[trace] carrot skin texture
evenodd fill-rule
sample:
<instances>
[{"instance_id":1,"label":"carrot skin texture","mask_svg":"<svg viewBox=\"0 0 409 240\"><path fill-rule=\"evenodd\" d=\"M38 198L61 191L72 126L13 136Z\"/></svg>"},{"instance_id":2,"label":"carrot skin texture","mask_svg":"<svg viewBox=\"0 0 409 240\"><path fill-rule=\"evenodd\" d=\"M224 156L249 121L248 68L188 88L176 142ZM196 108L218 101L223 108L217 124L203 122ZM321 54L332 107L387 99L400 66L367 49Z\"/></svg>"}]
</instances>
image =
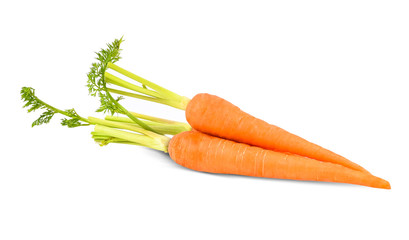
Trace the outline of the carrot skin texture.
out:
<instances>
[{"instance_id":1,"label":"carrot skin texture","mask_svg":"<svg viewBox=\"0 0 409 240\"><path fill-rule=\"evenodd\" d=\"M331 151L319 146L274 125L270 124L247 113L231 103L221 98L214 95L203 93L195 95L188 104L186 110L186 118L188 122L194 129L207 134L263 148L281 152L287 152L315 159L321 161L335 163L356 170L369 173L367 170L355 163Z\"/></svg>"},{"instance_id":2,"label":"carrot skin texture","mask_svg":"<svg viewBox=\"0 0 409 240\"><path fill-rule=\"evenodd\" d=\"M203 172L231 174L270 178L317 181L334 182L354 184L378 188L390 189L390 185L387 181L369 174L358 171L336 164L316 160L292 154L288 154L265 149L212 136L196 131L189 131L175 135L171 140L169 144L168 149L170 156L175 162L187 168Z\"/></svg>"}]
</instances>

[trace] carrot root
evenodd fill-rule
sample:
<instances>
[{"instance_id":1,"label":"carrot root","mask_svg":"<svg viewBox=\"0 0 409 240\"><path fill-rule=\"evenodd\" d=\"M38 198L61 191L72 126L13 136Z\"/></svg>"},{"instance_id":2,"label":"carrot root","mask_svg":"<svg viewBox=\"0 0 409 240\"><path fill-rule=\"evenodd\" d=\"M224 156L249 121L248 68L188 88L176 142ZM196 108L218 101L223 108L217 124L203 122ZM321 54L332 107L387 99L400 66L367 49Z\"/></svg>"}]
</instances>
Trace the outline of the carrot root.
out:
<instances>
[{"instance_id":1,"label":"carrot root","mask_svg":"<svg viewBox=\"0 0 409 240\"><path fill-rule=\"evenodd\" d=\"M305 157L268 150L249 145L215 137L196 131L190 131L181 133L173 137L169 143L168 150L171 157L175 162L183 166L194 170L213 173L233 174L260 177L300 180L317 181L334 182L354 184L378 188L390 189L390 184L385 180L364 172L353 170L337 164L319 161Z\"/></svg>"},{"instance_id":2,"label":"carrot root","mask_svg":"<svg viewBox=\"0 0 409 240\"><path fill-rule=\"evenodd\" d=\"M250 115L231 103L217 96L202 93L195 96L188 104L186 110L186 119L191 126L201 132L211 135L259 147L276 151L293 153L299 155L309 157L321 161L335 163L356 170L369 173L367 170L355 163L343 157L280 128Z\"/></svg>"}]
</instances>

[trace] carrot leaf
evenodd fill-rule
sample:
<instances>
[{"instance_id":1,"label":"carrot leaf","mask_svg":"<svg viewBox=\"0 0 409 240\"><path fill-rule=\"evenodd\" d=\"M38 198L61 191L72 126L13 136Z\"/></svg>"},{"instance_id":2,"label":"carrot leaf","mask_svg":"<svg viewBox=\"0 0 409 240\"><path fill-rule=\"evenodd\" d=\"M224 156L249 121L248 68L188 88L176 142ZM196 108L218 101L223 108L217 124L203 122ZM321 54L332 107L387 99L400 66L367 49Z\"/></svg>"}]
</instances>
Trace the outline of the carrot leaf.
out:
<instances>
[{"instance_id":1,"label":"carrot leaf","mask_svg":"<svg viewBox=\"0 0 409 240\"><path fill-rule=\"evenodd\" d=\"M32 123L32 127L41 125L49 123L53 116L57 113L67 116L69 118L63 118L61 124L71 128L80 126L89 125L87 120L78 115L74 109L61 110L50 105L39 99L35 94L35 89L28 87L23 87L20 92L21 98L25 103L24 108L28 108L28 112L32 112L42 108L46 110Z\"/></svg>"},{"instance_id":2,"label":"carrot leaf","mask_svg":"<svg viewBox=\"0 0 409 240\"><path fill-rule=\"evenodd\" d=\"M129 113L119 102L124 97L113 98L107 88L107 84L105 74L108 64L117 62L121 58L120 55L121 50L120 47L121 43L124 41L122 37L119 39L115 39L112 43L108 43L106 49L102 49L98 52L96 52L97 56L96 59L98 62L92 64L89 72L87 75L88 79L87 84L90 96L98 96L100 100L100 107L95 111L100 112L108 112L112 115L115 113L121 113L127 115L130 119L143 128L147 130L154 131L147 125Z\"/></svg>"}]
</instances>

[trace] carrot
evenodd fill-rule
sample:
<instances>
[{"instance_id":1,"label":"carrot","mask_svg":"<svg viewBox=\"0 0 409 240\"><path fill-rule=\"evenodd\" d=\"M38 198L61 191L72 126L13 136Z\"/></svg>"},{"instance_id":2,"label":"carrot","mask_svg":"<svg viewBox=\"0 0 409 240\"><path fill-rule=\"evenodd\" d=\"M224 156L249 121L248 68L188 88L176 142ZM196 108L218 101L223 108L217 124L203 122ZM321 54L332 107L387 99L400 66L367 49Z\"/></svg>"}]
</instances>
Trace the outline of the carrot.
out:
<instances>
[{"instance_id":1,"label":"carrot","mask_svg":"<svg viewBox=\"0 0 409 240\"><path fill-rule=\"evenodd\" d=\"M349 160L326 149L288 132L276 126L254 117L239 108L231 103L219 97L208 94L197 94L188 104L186 110L186 119L191 126L199 131L212 135L263 148L283 152L288 152L326 162L336 163L349 168L360 171L367 172L364 168Z\"/></svg>"},{"instance_id":2,"label":"carrot","mask_svg":"<svg viewBox=\"0 0 409 240\"><path fill-rule=\"evenodd\" d=\"M378 188L390 189L390 185L387 181L367 173L350 169L341 165L319 161L305 157L268 150L212 136L196 131L189 131L175 135L171 140L169 144L168 149L170 156L175 162L185 167L198 171L214 173L233 174L258 177L288 179L345 183L354 184Z\"/></svg>"}]
</instances>

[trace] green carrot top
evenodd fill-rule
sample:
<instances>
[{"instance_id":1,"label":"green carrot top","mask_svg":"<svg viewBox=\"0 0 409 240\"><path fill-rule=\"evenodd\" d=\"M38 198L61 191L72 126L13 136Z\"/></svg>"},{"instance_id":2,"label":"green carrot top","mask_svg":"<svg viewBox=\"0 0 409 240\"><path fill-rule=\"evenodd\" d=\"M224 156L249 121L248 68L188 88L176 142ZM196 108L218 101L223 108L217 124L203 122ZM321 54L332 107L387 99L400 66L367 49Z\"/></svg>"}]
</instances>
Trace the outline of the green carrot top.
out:
<instances>
[{"instance_id":1,"label":"green carrot top","mask_svg":"<svg viewBox=\"0 0 409 240\"><path fill-rule=\"evenodd\" d=\"M108 112L112 115L115 113L120 113L125 115L137 124L148 130L152 130L136 117L124 108L119 102L124 96L128 96L171 106L180 109L185 110L187 105L190 100L189 98L179 95L167 89L145 79L114 64L120 59L120 45L124 40L121 38L115 40L111 43L108 43L106 49L102 49L96 53L98 62L92 64L91 70L88 74L88 80L87 84L90 95L99 97L100 101L100 106L97 110L97 112ZM108 84L123 88L121 89L108 87ZM110 93L121 95L115 99ZM124 80L125 77L133 80L132 82ZM125 91L123 90L131 90L131 92Z\"/></svg>"},{"instance_id":2,"label":"green carrot top","mask_svg":"<svg viewBox=\"0 0 409 240\"><path fill-rule=\"evenodd\" d=\"M37 97L33 88L24 86L21 90L21 97L24 102L23 108L28 108L28 112L33 112L40 109L44 110L36 120L32 123L32 127L48 123L57 114L61 114L69 118L63 118L61 124L70 128L84 126L95 125L95 129L92 133L93 139L101 145L105 145L109 143L120 143L141 145L166 152L168 143L170 138L164 135L175 135L182 132L191 130L191 127L185 123L163 119L136 113L130 113L131 115L146 120L138 120L155 131L147 130L141 127L130 118L123 116L107 116L103 119L92 117L85 118L79 115L74 109L62 110L51 105L43 101Z\"/></svg>"},{"instance_id":3,"label":"green carrot top","mask_svg":"<svg viewBox=\"0 0 409 240\"><path fill-rule=\"evenodd\" d=\"M110 93L107 88L106 83L105 74L107 67L109 63L113 63L119 60L121 51L120 46L123 41L123 37L119 39L117 39L112 43L107 45L107 49L102 49L96 53L98 62L93 63L91 67L90 72L87 74L88 78L87 84L89 92L91 96L98 96L100 99L100 107L95 111L100 112L108 112L112 115L115 113L119 113L124 114L137 124L143 128L154 132L154 130L147 125L145 123L134 116L125 108L119 102L122 98L121 96L115 99Z\"/></svg>"}]
</instances>

